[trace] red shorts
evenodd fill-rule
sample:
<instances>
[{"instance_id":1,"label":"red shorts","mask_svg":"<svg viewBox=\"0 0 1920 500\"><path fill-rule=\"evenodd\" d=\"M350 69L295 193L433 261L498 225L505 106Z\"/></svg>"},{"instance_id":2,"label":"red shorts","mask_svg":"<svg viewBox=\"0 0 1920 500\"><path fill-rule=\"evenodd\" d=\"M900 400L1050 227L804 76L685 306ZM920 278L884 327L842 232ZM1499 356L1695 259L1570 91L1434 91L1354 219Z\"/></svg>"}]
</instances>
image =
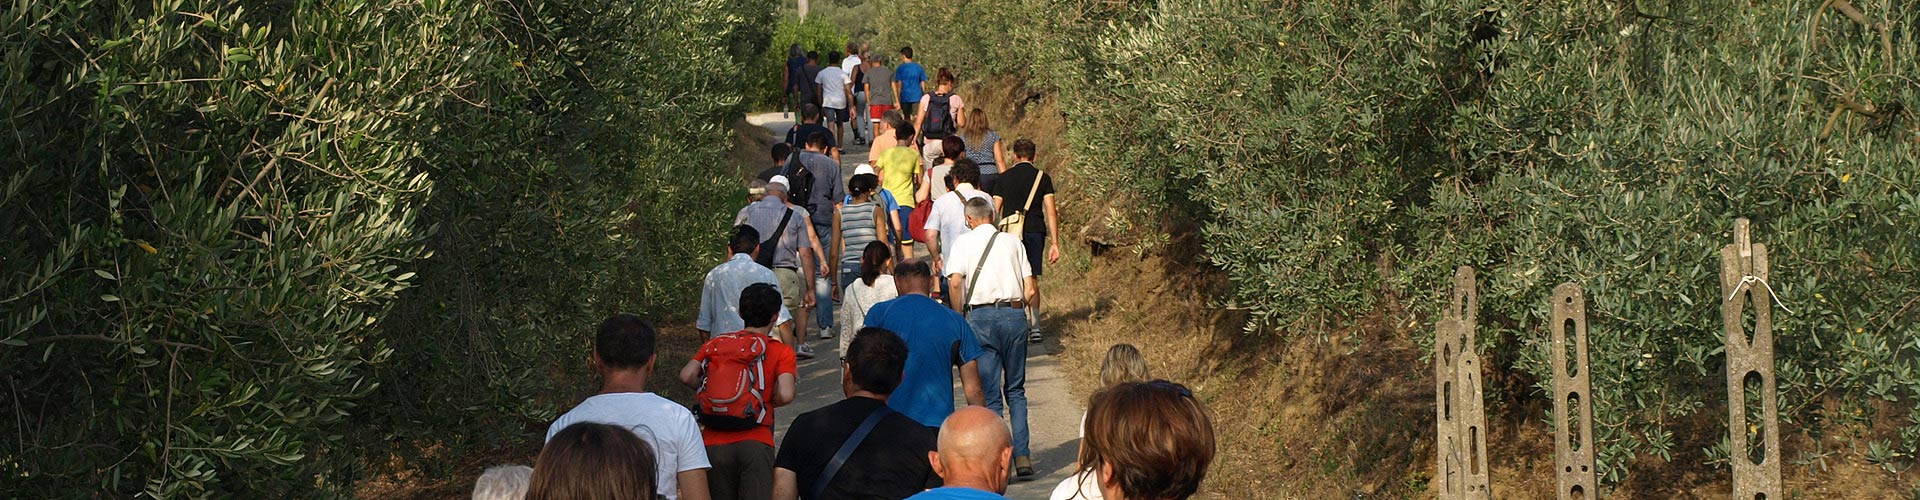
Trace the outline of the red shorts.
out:
<instances>
[{"instance_id":1,"label":"red shorts","mask_svg":"<svg viewBox=\"0 0 1920 500\"><path fill-rule=\"evenodd\" d=\"M895 106L891 105L871 104L870 109L871 119L874 121L878 121L882 119L884 114L889 111L894 110Z\"/></svg>"}]
</instances>

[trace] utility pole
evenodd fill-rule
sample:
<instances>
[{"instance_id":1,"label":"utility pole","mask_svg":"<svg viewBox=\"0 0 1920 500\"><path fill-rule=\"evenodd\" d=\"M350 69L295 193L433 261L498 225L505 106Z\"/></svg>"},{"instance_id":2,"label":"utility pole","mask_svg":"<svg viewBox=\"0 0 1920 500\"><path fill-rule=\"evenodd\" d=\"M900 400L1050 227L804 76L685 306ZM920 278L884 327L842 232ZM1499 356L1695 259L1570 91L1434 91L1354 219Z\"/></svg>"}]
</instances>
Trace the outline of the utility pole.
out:
<instances>
[{"instance_id":1,"label":"utility pole","mask_svg":"<svg viewBox=\"0 0 1920 500\"><path fill-rule=\"evenodd\" d=\"M796 0L798 16L804 20L808 13L809 9L809 0Z\"/></svg>"}]
</instances>

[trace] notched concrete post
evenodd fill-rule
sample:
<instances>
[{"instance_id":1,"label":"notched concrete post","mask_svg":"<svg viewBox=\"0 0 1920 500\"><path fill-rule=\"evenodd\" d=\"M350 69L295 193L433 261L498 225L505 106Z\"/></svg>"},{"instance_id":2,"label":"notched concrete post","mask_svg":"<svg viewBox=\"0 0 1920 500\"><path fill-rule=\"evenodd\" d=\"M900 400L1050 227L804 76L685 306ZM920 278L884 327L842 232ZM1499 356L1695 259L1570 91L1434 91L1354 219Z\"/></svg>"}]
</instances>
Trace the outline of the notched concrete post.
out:
<instances>
[{"instance_id":1,"label":"notched concrete post","mask_svg":"<svg viewBox=\"0 0 1920 500\"><path fill-rule=\"evenodd\" d=\"M1554 407L1556 470L1558 489L1557 498L1561 500L1583 500L1597 497L1595 459L1593 444L1588 338L1584 291L1579 285L1570 282L1557 286L1551 300L1552 320L1550 325L1555 394Z\"/></svg>"},{"instance_id":2,"label":"notched concrete post","mask_svg":"<svg viewBox=\"0 0 1920 500\"><path fill-rule=\"evenodd\" d=\"M1452 299L1436 326L1435 356L1436 410L1436 489L1439 500L1483 500L1489 498L1486 435L1480 362L1475 344L1477 321L1477 286L1474 270L1466 265L1456 269Z\"/></svg>"},{"instance_id":3,"label":"notched concrete post","mask_svg":"<svg viewBox=\"0 0 1920 500\"><path fill-rule=\"evenodd\" d=\"M1722 308L1725 334L1730 417L1729 426L1730 436L1729 460L1733 474L1733 499L1738 500L1780 500L1782 485L1779 454L1778 426L1771 314L1774 298L1768 285L1768 253L1765 245L1751 242L1748 219L1735 220L1734 243L1721 248ZM1758 390L1757 414L1749 414L1748 390ZM1753 321L1750 332L1744 316L1750 305Z\"/></svg>"}]
</instances>

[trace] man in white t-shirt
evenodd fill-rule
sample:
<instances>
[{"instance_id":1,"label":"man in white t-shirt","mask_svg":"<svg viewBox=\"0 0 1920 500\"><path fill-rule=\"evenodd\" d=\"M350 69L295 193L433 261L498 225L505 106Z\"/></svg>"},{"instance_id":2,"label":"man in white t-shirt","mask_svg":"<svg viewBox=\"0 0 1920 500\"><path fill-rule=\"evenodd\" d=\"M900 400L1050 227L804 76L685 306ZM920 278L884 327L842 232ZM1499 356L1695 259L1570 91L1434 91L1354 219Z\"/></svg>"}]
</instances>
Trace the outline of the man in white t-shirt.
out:
<instances>
[{"instance_id":1,"label":"man in white t-shirt","mask_svg":"<svg viewBox=\"0 0 1920 500\"><path fill-rule=\"evenodd\" d=\"M993 223L998 217L990 201L970 198L964 207L969 232L947 235L953 242L946 271L954 294L950 301L956 311L963 314L984 348L978 366L987 409L1006 416L1012 430L1013 464L1018 477L1034 475L1029 445L1028 405L1025 389L1028 321L1025 310L1034 299L1037 284L1019 236L1000 233Z\"/></svg>"},{"instance_id":2,"label":"man in white t-shirt","mask_svg":"<svg viewBox=\"0 0 1920 500\"><path fill-rule=\"evenodd\" d=\"M579 422L595 422L628 428L652 446L655 456L657 489L662 498L673 500L710 500L706 472L711 468L697 421L686 407L647 391L646 383L655 366L656 333L652 326L637 316L622 314L605 320L599 327L591 362L603 379L601 391L554 420L545 437L549 440L562 429Z\"/></svg>"},{"instance_id":3,"label":"man in white t-shirt","mask_svg":"<svg viewBox=\"0 0 1920 500\"><path fill-rule=\"evenodd\" d=\"M847 46L847 55L840 63L840 68L847 76L851 86L850 91L851 98L849 109L851 113L851 128L855 144L865 144L865 139L862 133L862 125L867 122L866 106L868 102L863 76L864 60L862 56L865 44L848 41Z\"/></svg>"},{"instance_id":4,"label":"man in white t-shirt","mask_svg":"<svg viewBox=\"0 0 1920 500\"><path fill-rule=\"evenodd\" d=\"M850 118L849 109L853 99L850 75L838 66L829 66L822 69L815 79L823 111L824 122L833 130L836 144L845 143L845 126ZM829 55L829 60L836 60L841 57L837 51Z\"/></svg>"},{"instance_id":5,"label":"man in white t-shirt","mask_svg":"<svg viewBox=\"0 0 1920 500\"><path fill-rule=\"evenodd\" d=\"M957 160L948 175L954 182L954 189L935 199L924 227L930 239L928 246L937 273L945 282L945 277L955 271L951 266L973 265L969 263L944 261L943 257L951 253L955 239L971 229L966 220L964 206L966 201L972 199L982 199L991 204L990 195L974 187L980 175L977 166L969 159L963 157ZM943 292L943 297L948 304L954 304L957 299ZM939 178L932 182L942 182Z\"/></svg>"}]
</instances>

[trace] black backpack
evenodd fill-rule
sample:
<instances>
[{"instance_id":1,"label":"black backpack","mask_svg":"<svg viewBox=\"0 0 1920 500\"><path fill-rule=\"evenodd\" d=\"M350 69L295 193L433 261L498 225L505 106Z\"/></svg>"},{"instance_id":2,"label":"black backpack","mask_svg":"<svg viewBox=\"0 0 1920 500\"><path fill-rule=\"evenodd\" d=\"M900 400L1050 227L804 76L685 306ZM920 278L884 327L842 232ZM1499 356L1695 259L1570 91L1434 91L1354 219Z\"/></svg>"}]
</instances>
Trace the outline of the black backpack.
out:
<instances>
[{"instance_id":1,"label":"black backpack","mask_svg":"<svg viewBox=\"0 0 1920 500\"><path fill-rule=\"evenodd\" d=\"M789 160L786 170L783 174L788 178L788 201L794 204L805 208L811 213L814 209L810 204L812 200L810 195L814 182L813 172L801 162L802 151L796 151Z\"/></svg>"},{"instance_id":2,"label":"black backpack","mask_svg":"<svg viewBox=\"0 0 1920 500\"><path fill-rule=\"evenodd\" d=\"M936 93L929 96L928 114L922 135L929 138L938 138L947 136L955 131L951 106L952 93L942 94Z\"/></svg>"}]
</instances>

